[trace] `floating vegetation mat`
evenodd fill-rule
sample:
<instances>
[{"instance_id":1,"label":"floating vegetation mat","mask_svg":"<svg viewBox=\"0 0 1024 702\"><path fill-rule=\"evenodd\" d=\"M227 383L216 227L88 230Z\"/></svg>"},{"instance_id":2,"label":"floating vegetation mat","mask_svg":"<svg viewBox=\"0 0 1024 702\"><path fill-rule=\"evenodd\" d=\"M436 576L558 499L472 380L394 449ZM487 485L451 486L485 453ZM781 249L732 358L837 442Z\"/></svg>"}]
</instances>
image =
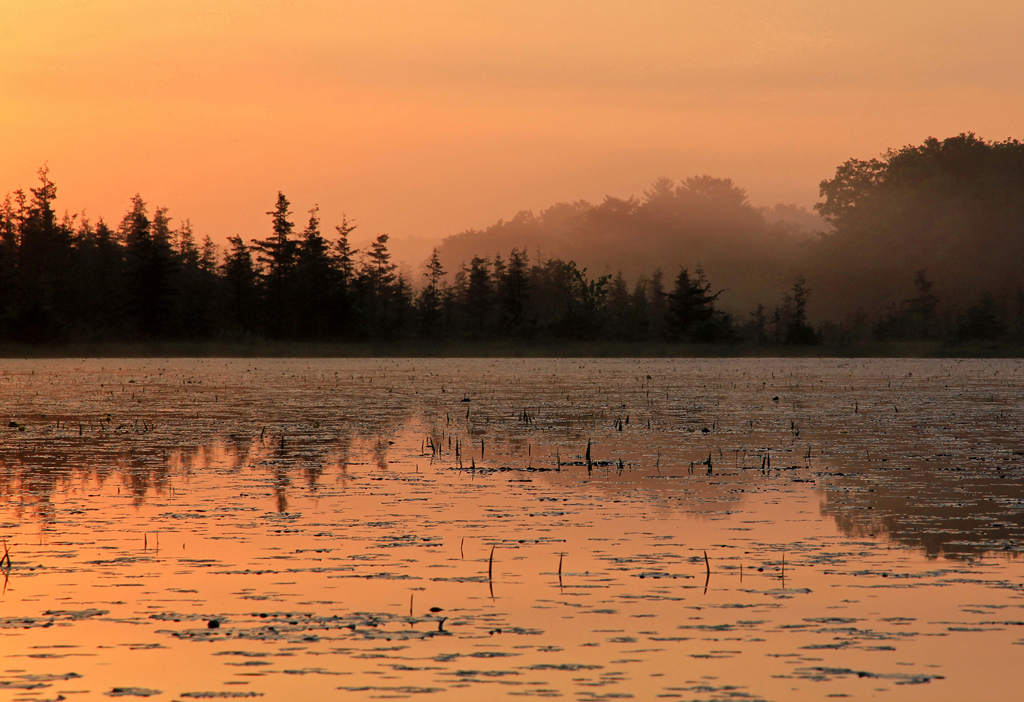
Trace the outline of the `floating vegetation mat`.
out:
<instances>
[{"instance_id":1,"label":"floating vegetation mat","mask_svg":"<svg viewBox=\"0 0 1024 702\"><path fill-rule=\"evenodd\" d=\"M1021 429L1024 374L1018 361L662 360L157 360L4 361L0 382L0 699L298 700L426 698L452 700L511 698L733 700L889 699L894 700L1017 700L1024 685L1024 562L1024 442Z\"/></svg>"}]
</instances>

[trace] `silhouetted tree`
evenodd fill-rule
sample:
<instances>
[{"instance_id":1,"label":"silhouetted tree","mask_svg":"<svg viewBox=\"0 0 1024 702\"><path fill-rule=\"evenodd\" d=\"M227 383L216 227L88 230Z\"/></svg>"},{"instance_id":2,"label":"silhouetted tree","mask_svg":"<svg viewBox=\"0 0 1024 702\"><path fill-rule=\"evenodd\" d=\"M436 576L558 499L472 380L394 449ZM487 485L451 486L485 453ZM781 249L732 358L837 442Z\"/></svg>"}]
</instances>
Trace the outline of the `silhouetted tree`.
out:
<instances>
[{"instance_id":1,"label":"silhouetted tree","mask_svg":"<svg viewBox=\"0 0 1024 702\"><path fill-rule=\"evenodd\" d=\"M630 335L630 340L642 340L654 337L651 331L650 292L650 280L644 276L640 276L634 286L631 296L631 309L633 317L633 330Z\"/></svg>"},{"instance_id":2,"label":"silhouetted tree","mask_svg":"<svg viewBox=\"0 0 1024 702\"><path fill-rule=\"evenodd\" d=\"M785 343L795 345L811 344L818 343L818 339L814 330L807 322L806 306L809 298L810 290L806 284L806 280L801 274L794 282L791 293L792 307L792 312L786 332Z\"/></svg>"},{"instance_id":3,"label":"silhouetted tree","mask_svg":"<svg viewBox=\"0 0 1024 702\"><path fill-rule=\"evenodd\" d=\"M296 291L295 312L297 320L297 333L299 338L312 339L324 339L330 334L329 324L331 300L336 281L335 263L331 255L329 242L321 235L318 207L314 206L309 213L309 220L298 243L296 271Z\"/></svg>"},{"instance_id":4,"label":"silhouetted tree","mask_svg":"<svg viewBox=\"0 0 1024 702\"><path fill-rule=\"evenodd\" d=\"M221 271L225 294L224 314L227 329L235 335L253 335L257 330L257 320L259 316L259 301L258 278L250 250L238 235L228 238L229 245Z\"/></svg>"},{"instance_id":5,"label":"silhouetted tree","mask_svg":"<svg viewBox=\"0 0 1024 702\"><path fill-rule=\"evenodd\" d=\"M667 314L667 294L664 287L664 273L659 267L652 272L647 288L648 294L648 324L652 338L665 338L665 322Z\"/></svg>"},{"instance_id":6,"label":"silhouetted tree","mask_svg":"<svg viewBox=\"0 0 1024 702\"><path fill-rule=\"evenodd\" d=\"M548 318L548 333L556 337L585 340L598 338L607 324L607 298L610 276L606 275L590 280L586 274L586 269L580 270L574 261L562 261L556 259L548 262L548 277L553 286L553 290L560 301L553 309L556 314Z\"/></svg>"},{"instance_id":7,"label":"silhouetted tree","mask_svg":"<svg viewBox=\"0 0 1024 702\"><path fill-rule=\"evenodd\" d=\"M175 330L172 323L172 306L176 291L174 287L176 265L169 222L166 208L156 208L152 221L148 217L146 204L138 194L132 200L131 209L125 214L120 227L120 236L125 246L125 261L127 308L132 325L143 338L166 338L174 335Z\"/></svg>"},{"instance_id":8,"label":"silhouetted tree","mask_svg":"<svg viewBox=\"0 0 1024 702\"><path fill-rule=\"evenodd\" d=\"M686 268L680 269L672 292L668 294L668 304L666 312L665 334L669 340L701 342L719 342L731 340L734 334L728 316L716 309L714 304L722 291L713 293L702 269L698 266L692 278Z\"/></svg>"},{"instance_id":9,"label":"silhouetted tree","mask_svg":"<svg viewBox=\"0 0 1024 702\"><path fill-rule=\"evenodd\" d=\"M7 195L0 206L0 333L10 336L13 319L16 313L17 299L19 292L19 243L25 207L24 194L20 190L13 195Z\"/></svg>"},{"instance_id":10,"label":"silhouetted tree","mask_svg":"<svg viewBox=\"0 0 1024 702\"><path fill-rule=\"evenodd\" d=\"M365 254L357 279L358 293L357 298L361 312L362 326L366 335L373 339L387 339L396 337L400 332L396 325L399 312L399 296L402 291L398 285L397 267L392 261L387 246L389 238L388 234L379 234Z\"/></svg>"},{"instance_id":11,"label":"silhouetted tree","mask_svg":"<svg viewBox=\"0 0 1024 702\"><path fill-rule=\"evenodd\" d=\"M713 291L702 270L687 267L686 261L708 260L717 280L738 281L745 295L783 295L773 314L761 304L743 323L744 339L780 343L845 343L864 338L872 327L880 339L943 338L993 340L1024 337L1024 146L1015 141L985 142L970 134L892 151L879 160L846 162L822 188L821 212L834 229L814 239L815 217L798 207L752 208L744 191L728 180L702 176L678 182L659 178L641 198L607 198L596 207L583 202L555 205L536 216L525 211L482 232L464 232L435 250L418 294L390 258L387 235L381 235L360 255L348 241L354 226L344 218L331 242L322 235L317 207L297 238L283 192L271 212L271 235L248 246L233 236L223 259L208 236L200 247L188 219L174 230L165 207L150 211L137 194L116 231L84 215L55 214L56 188L44 167L37 187L0 200L0 339L34 341L265 336L282 339L398 339L411 334L460 338L667 339L702 342L734 340L733 319L718 307L737 300ZM802 269L815 284L815 312L855 305L836 322L808 320L810 286L801 274L783 296L787 283ZM448 286L445 279L446 251L485 241L492 242L473 250ZM642 262L683 263L669 293L659 268L645 276ZM584 263L595 258L602 267L611 259L623 267L616 275L589 277ZM514 244L538 247L536 257L530 258ZM932 274L943 289L942 307L933 290ZM558 255L544 259L539 243ZM512 252L484 258L481 251Z\"/></svg>"},{"instance_id":12,"label":"silhouetted tree","mask_svg":"<svg viewBox=\"0 0 1024 702\"><path fill-rule=\"evenodd\" d=\"M190 220L185 220L177 231L177 257L178 261L176 289L177 325L182 335L188 338L210 338L214 332L216 312L215 306L218 285L216 260L217 252L211 240L207 236L201 250L196 244Z\"/></svg>"},{"instance_id":13,"label":"silhouetted tree","mask_svg":"<svg viewBox=\"0 0 1024 702\"><path fill-rule=\"evenodd\" d=\"M890 150L880 158L865 160L851 159L838 167L834 178L821 182L822 202L815 207L835 230L814 246L812 278L828 282L827 288L819 284L825 308L836 314L861 306L878 309L888 302L906 297L901 290L914 271L925 269L942 285L947 303L965 306L987 291L1006 299L1024 282L1024 273L1019 262L1024 259L1024 145L1017 141L987 142L968 132L943 140L928 138L921 144Z\"/></svg>"},{"instance_id":14,"label":"silhouetted tree","mask_svg":"<svg viewBox=\"0 0 1024 702\"><path fill-rule=\"evenodd\" d=\"M403 274L398 274L394 288L393 299L393 316L388 334L391 338L404 337L415 332L416 312L415 297L412 287Z\"/></svg>"},{"instance_id":15,"label":"silhouetted tree","mask_svg":"<svg viewBox=\"0 0 1024 702\"><path fill-rule=\"evenodd\" d=\"M628 340L631 334L632 310L632 299L626 282L620 270L610 280L607 300L609 325L608 334L611 338L619 340Z\"/></svg>"},{"instance_id":16,"label":"silhouetted tree","mask_svg":"<svg viewBox=\"0 0 1024 702\"><path fill-rule=\"evenodd\" d=\"M353 296L356 279L356 263L355 258L358 252L350 245L349 236L356 226L343 215L342 224L335 227L338 239L334 242L333 256L335 271L335 283L331 300L332 326L336 335L342 337L352 336L355 330L354 303Z\"/></svg>"},{"instance_id":17,"label":"silhouetted tree","mask_svg":"<svg viewBox=\"0 0 1024 702\"><path fill-rule=\"evenodd\" d=\"M442 334L443 307L445 294L445 272L439 260L436 246L427 265L427 270L424 275L427 281L419 296L420 334L426 338L434 338Z\"/></svg>"},{"instance_id":18,"label":"silhouetted tree","mask_svg":"<svg viewBox=\"0 0 1024 702\"><path fill-rule=\"evenodd\" d=\"M523 336L527 331L527 312L530 299L529 262L526 252L513 248L510 253L508 263L497 277L497 292L500 324L504 334L511 336Z\"/></svg>"},{"instance_id":19,"label":"silhouetted tree","mask_svg":"<svg viewBox=\"0 0 1024 702\"><path fill-rule=\"evenodd\" d=\"M39 169L39 186L31 189L27 204L21 209L18 248L18 280L14 303L13 333L23 341L58 341L66 336L68 319L62 303L71 293L67 274L71 259L72 220L58 222L52 204L56 197L56 186L49 178L48 168Z\"/></svg>"},{"instance_id":20,"label":"silhouetted tree","mask_svg":"<svg viewBox=\"0 0 1024 702\"><path fill-rule=\"evenodd\" d=\"M700 260L715 273L716 282L729 289L721 302L744 307L753 305L768 294L780 296L790 283L794 260L804 258L804 248L813 238L811 221L823 230L826 224L815 214L793 206L770 212L772 223L766 219L766 214L749 203L745 192L728 179L699 176L680 181L664 178L655 181L640 199L608 197L596 205L587 202L559 203L536 214L525 212L481 230L470 230L447 238L439 248L440 259L447 268L490 250L508 251L513 245L532 252L539 247L563 260L575 262L580 269L601 270L611 262L629 282L657 267L682 265L691 269ZM787 222L785 218L801 220L800 224ZM531 257L543 266L541 256Z\"/></svg>"},{"instance_id":21,"label":"silhouetted tree","mask_svg":"<svg viewBox=\"0 0 1024 702\"><path fill-rule=\"evenodd\" d=\"M297 244L290 236L295 225L288 219L291 215L289 202L282 192L278 192L275 208L267 213L272 219L272 235L266 239L253 241L253 247L258 251L257 258L262 268L261 272L267 313L267 331L272 338L281 338L292 329L286 322L288 313Z\"/></svg>"},{"instance_id":22,"label":"silhouetted tree","mask_svg":"<svg viewBox=\"0 0 1024 702\"><path fill-rule=\"evenodd\" d=\"M117 236L101 218L93 227L83 215L75 240L75 276L77 290L74 296L77 324L74 332L79 338L89 340L115 340L125 337L125 272L124 249Z\"/></svg>"},{"instance_id":23,"label":"silhouetted tree","mask_svg":"<svg viewBox=\"0 0 1024 702\"><path fill-rule=\"evenodd\" d=\"M479 339L485 336L488 330L490 314L493 306L493 292L490 267L490 263L486 258L474 257L466 271L467 281L464 300L464 305L467 322L467 332L470 338Z\"/></svg>"}]
</instances>

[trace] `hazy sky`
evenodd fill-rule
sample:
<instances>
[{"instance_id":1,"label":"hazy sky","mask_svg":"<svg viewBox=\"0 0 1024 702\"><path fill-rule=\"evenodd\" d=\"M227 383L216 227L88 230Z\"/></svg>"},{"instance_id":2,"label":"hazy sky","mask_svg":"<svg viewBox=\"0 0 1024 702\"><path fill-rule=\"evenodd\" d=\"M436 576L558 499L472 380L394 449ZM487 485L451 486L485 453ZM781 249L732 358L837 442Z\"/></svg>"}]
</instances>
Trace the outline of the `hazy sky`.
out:
<instances>
[{"instance_id":1,"label":"hazy sky","mask_svg":"<svg viewBox=\"0 0 1024 702\"><path fill-rule=\"evenodd\" d=\"M36 169L46 161L59 188L59 207L119 221L133 193L192 220L199 235L265 237L277 190L287 193L299 220L318 202L326 226L336 223L345 210L365 235L436 238L561 201L640 193L655 177L706 174L733 178L757 204L816 202L818 183L848 157L873 157L886 148L971 130L988 139L1024 136L1024 3L1019 0L613 0L0 0L0 193L34 184Z\"/></svg>"}]
</instances>

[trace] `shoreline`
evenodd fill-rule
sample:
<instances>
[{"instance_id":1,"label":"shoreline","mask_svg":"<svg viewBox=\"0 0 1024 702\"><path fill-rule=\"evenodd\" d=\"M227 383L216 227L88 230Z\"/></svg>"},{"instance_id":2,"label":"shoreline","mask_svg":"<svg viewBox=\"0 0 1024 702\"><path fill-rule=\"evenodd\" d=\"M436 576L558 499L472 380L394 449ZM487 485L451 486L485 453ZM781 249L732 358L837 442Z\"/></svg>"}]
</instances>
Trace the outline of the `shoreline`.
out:
<instances>
[{"instance_id":1,"label":"shoreline","mask_svg":"<svg viewBox=\"0 0 1024 702\"><path fill-rule=\"evenodd\" d=\"M1024 358L1024 344L1000 343L893 342L873 342L845 345L790 346L749 344L697 344L658 342L627 342L605 341L573 342L546 341L472 342L281 342L261 340L246 342L197 341L67 343L58 345L0 344L0 359L117 358Z\"/></svg>"}]
</instances>

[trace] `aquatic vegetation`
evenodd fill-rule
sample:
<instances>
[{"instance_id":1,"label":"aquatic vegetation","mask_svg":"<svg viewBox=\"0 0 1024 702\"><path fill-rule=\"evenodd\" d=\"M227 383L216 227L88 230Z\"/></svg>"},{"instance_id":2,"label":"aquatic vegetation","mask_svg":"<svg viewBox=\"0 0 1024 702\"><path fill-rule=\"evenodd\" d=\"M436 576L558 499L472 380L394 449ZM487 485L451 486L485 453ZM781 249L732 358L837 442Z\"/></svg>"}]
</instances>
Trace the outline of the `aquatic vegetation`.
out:
<instances>
[{"instance_id":1,"label":"aquatic vegetation","mask_svg":"<svg viewBox=\"0 0 1024 702\"><path fill-rule=\"evenodd\" d=\"M0 632L6 659L0 688L54 698L76 691L123 697L329 699L342 691L358 697L433 695L451 699L538 696L793 700L892 693L894 699L961 699L984 687L987 699L1014 699L1022 677L1014 664L1022 637L1021 531L1024 527L1024 456L1018 417L1024 376L1017 361L677 361L169 360L11 361L0 376L0 398L9 415L0 446L0 576L4 578Z\"/></svg>"}]
</instances>

